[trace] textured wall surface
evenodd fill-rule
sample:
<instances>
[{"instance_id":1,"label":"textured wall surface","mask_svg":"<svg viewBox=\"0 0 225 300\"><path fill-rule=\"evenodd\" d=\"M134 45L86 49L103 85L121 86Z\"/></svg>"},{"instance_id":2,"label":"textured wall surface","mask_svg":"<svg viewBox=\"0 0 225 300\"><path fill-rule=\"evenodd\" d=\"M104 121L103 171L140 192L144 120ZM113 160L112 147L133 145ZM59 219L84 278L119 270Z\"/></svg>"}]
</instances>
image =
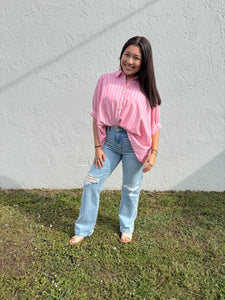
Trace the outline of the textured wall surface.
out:
<instances>
[{"instance_id":1,"label":"textured wall surface","mask_svg":"<svg viewBox=\"0 0 225 300\"><path fill-rule=\"evenodd\" d=\"M185 0L181 1L167 0L84 0L79 1L65 0L46 1L38 0L22 1L4 0L0 2L0 77L0 188L75 188L82 187L83 181L93 159L92 119L90 116L92 95L99 76L103 73L116 71L119 66L119 57L121 48L127 39L135 35L144 35L151 41L158 88L162 98L161 115L162 129L157 162L153 170L145 175L142 189L151 190L225 190L225 87L224 83L225 15L225 4L223 0ZM119 189L121 185L121 166L115 172L107 182L105 187Z\"/></svg>"}]
</instances>

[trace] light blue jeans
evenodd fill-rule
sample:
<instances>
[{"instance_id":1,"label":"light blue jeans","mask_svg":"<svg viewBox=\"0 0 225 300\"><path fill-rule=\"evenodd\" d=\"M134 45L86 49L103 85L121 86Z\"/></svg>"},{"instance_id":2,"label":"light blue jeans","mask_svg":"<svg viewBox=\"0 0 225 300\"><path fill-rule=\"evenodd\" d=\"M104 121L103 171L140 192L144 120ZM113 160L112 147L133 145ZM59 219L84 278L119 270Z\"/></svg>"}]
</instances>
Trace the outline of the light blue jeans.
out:
<instances>
[{"instance_id":1,"label":"light blue jeans","mask_svg":"<svg viewBox=\"0 0 225 300\"><path fill-rule=\"evenodd\" d=\"M134 222L137 215L138 203L143 174L142 170L143 166L138 160L133 150L127 135L127 133L123 128L114 126L107 128L107 137L103 148L106 158L104 165L101 169L93 164L90 169L86 177L84 182L81 206L79 216L75 224L75 234L82 237L89 236L93 233L97 217L99 205L99 196L105 182L110 175L122 159L123 178L122 187L122 197L119 211L120 225L120 232L133 233L134 229Z\"/></svg>"}]
</instances>

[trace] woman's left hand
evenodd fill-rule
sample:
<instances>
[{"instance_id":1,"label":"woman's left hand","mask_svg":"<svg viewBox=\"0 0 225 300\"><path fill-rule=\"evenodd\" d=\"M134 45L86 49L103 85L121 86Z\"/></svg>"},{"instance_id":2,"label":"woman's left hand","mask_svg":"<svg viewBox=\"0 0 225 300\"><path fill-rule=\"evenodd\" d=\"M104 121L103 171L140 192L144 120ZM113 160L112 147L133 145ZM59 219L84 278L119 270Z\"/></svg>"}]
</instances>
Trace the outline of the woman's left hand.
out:
<instances>
[{"instance_id":1,"label":"woman's left hand","mask_svg":"<svg viewBox=\"0 0 225 300\"><path fill-rule=\"evenodd\" d=\"M147 158L143 165L144 165L144 169L141 171L146 172L150 171L153 167L155 163L156 157L155 153L153 151Z\"/></svg>"}]
</instances>

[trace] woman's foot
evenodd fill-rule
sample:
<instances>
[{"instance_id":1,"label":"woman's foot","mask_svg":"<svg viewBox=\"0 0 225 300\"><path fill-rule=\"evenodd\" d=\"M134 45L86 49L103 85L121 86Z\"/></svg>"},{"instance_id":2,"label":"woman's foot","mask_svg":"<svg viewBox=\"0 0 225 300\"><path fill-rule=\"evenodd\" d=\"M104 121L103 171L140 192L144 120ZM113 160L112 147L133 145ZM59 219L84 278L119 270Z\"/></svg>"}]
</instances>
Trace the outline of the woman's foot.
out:
<instances>
[{"instance_id":1,"label":"woman's foot","mask_svg":"<svg viewBox=\"0 0 225 300\"><path fill-rule=\"evenodd\" d=\"M74 235L70 240L70 244L73 244L71 245L76 244L84 240L84 237L79 237L81 236Z\"/></svg>"},{"instance_id":2,"label":"woman's foot","mask_svg":"<svg viewBox=\"0 0 225 300\"><path fill-rule=\"evenodd\" d=\"M122 231L121 236L121 242L126 243L130 243L132 240L132 234L130 233L123 233Z\"/></svg>"}]
</instances>

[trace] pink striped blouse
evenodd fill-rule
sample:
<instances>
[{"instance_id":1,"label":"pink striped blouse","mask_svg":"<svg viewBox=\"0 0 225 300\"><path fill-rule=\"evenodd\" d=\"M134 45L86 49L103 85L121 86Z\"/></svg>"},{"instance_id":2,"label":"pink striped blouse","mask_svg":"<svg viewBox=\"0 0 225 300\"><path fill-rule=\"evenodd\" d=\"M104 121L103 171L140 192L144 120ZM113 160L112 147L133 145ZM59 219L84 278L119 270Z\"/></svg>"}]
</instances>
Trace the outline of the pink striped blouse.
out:
<instances>
[{"instance_id":1,"label":"pink striped blouse","mask_svg":"<svg viewBox=\"0 0 225 300\"><path fill-rule=\"evenodd\" d=\"M127 131L128 137L138 160L143 163L149 154L152 142L152 137L150 137L162 127L159 122L160 116L159 106L157 106L153 109L151 109L149 102L140 89L138 78L136 77L130 80L126 84L126 77L123 71L119 70L115 72L102 75L99 79L93 96L93 100L92 104L93 108L91 115L93 117L97 120L97 124L99 139L101 146L105 143L106 137L106 126L119 126L123 128Z\"/></svg>"}]
</instances>

